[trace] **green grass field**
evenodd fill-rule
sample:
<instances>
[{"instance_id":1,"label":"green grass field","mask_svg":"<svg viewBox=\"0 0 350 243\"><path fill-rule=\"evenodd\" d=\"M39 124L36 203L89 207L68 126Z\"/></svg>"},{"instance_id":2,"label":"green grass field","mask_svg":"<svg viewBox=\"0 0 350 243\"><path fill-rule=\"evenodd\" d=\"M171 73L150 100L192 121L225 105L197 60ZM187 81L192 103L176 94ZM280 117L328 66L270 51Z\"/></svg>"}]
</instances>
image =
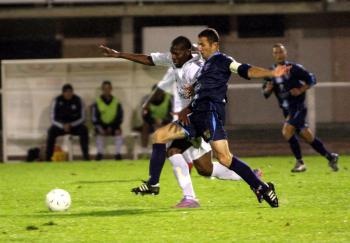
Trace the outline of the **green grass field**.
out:
<instances>
[{"instance_id":1,"label":"green grass field","mask_svg":"<svg viewBox=\"0 0 350 243\"><path fill-rule=\"evenodd\" d=\"M348 168L350 164L350 156L342 156L340 160L340 171L336 173L330 171L325 160L318 156L305 157L308 167L308 172L300 174L289 173L294 161L291 157L278 157L244 158L251 166L263 168L264 179L275 182L280 201L280 208L270 208L266 203L258 204L256 198L245 183L207 179L199 176L193 171L192 176L195 189L201 204L201 208L180 210L171 208L181 197L169 163L165 166L161 180L161 193L157 196L135 196L130 193L131 188L139 185L141 179L145 179L148 171L148 161L49 163L0 164L0 242L161 242L336 242L350 242L350 172ZM54 188L62 188L70 192L73 202L69 211L58 213L50 212L46 209L44 201L46 193Z\"/></svg>"}]
</instances>

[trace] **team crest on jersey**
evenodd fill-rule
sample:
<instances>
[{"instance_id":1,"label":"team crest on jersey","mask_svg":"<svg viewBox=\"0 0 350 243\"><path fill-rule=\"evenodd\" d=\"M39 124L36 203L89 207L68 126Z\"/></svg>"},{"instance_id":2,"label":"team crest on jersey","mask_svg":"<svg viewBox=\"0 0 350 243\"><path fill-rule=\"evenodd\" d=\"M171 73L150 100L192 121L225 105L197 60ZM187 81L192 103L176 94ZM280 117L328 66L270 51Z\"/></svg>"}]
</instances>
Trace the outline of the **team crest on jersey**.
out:
<instances>
[{"instance_id":1,"label":"team crest on jersey","mask_svg":"<svg viewBox=\"0 0 350 243\"><path fill-rule=\"evenodd\" d=\"M73 110L77 109L77 106L74 104L72 104L71 107Z\"/></svg>"}]
</instances>

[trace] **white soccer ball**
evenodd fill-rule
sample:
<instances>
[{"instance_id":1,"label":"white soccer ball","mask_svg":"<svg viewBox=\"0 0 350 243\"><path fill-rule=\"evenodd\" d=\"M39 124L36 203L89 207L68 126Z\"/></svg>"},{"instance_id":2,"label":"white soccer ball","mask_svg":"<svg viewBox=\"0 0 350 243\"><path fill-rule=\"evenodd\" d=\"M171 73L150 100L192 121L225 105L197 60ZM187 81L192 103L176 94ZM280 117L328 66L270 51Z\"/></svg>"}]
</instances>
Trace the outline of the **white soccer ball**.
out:
<instances>
[{"instance_id":1,"label":"white soccer ball","mask_svg":"<svg viewBox=\"0 0 350 243\"><path fill-rule=\"evenodd\" d=\"M71 199L70 194L66 191L62 189L52 189L46 196L46 204L50 211L64 211L66 210L70 207L71 203Z\"/></svg>"}]
</instances>

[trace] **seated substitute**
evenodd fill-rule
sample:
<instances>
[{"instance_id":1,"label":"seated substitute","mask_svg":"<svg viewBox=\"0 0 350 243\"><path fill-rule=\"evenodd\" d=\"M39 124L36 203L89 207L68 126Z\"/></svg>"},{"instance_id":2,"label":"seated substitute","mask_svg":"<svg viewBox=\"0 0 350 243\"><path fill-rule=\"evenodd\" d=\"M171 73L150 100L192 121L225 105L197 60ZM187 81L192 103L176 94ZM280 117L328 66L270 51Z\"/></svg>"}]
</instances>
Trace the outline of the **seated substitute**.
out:
<instances>
[{"instance_id":1,"label":"seated substitute","mask_svg":"<svg viewBox=\"0 0 350 243\"><path fill-rule=\"evenodd\" d=\"M149 138L149 134L154 132L158 128L170 123L173 119L171 112L172 110L172 99L171 95L161 90L160 91L155 84L152 89L153 91L151 95L146 99L142 106L142 114L143 122L141 132L141 144L143 153L148 153L147 149Z\"/></svg>"},{"instance_id":2,"label":"seated substitute","mask_svg":"<svg viewBox=\"0 0 350 243\"><path fill-rule=\"evenodd\" d=\"M96 136L96 143L97 151L96 160L100 160L103 159L104 147L104 136L114 136L115 142L115 160L122 160L121 149L123 142L121 126L123 119L123 111L122 106L116 97L112 95L112 85L110 81L103 81L101 86L102 94L98 97L92 107L92 120L95 128Z\"/></svg>"},{"instance_id":3,"label":"seated substitute","mask_svg":"<svg viewBox=\"0 0 350 243\"><path fill-rule=\"evenodd\" d=\"M84 105L80 97L74 94L73 86L70 84L65 84L62 88L62 94L58 96L53 100L51 108L51 119L52 125L48 131L46 157L46 161L51 161L55 144L56 138L63 135L68 134L79 136L81 148L84 160L89 160L89 150L88 146L89 142L88 129L84 124L85 120L85 112Z\"/></svg>"}]
</instances>

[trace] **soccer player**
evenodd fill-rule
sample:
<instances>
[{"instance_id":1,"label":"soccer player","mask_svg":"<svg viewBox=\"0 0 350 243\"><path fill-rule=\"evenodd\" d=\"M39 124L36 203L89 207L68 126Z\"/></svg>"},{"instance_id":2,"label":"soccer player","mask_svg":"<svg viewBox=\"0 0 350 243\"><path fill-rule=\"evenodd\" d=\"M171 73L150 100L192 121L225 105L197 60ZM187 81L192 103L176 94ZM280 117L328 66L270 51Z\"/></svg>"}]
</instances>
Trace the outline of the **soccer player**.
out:
<instances>
[{"instance_id":1,"label":"soccer player","mask_svg":"<svg viewBox=\"0 0 350 243\"><path fill-rule=\"evenodd\" d=\"M155 96L161 89L170 92L174 95L174 111L178 112L188 105L191 99L184 91L195 82L195 74L199 71L202 61L198 55L192 55L191 50L191 43L187 38L180 36L173 41L171 48L172 55L166 54L154 53L150 56L138 54L122 54L106 47L101 47L107 56L116 57L120 57L142 63L148 65L164 65L171 66L165 75L162 81L158 85L158 89L154 92ZM227 179L236 180L241 178L232 171L230 171L225 167L218 163L211 163L211 150L209 145L203 142L198 147L194 148L190 142L183 139L173 142L168 149L168 156L173 165L174 171L184 195L183 199L176 207L198 207L199 205L195 197L190 176L188 170L188 166L186 162L194 162L198 172L204 176L211 176L223 179ZM150 171L150 180L144 185L133 189L134 193L149 194L159 194L159 178L163 164L152 163L153 160L151 160L149 171ZM153 63L149 63L147 59L151 59ZM158 130L153 137L157 136ZM174 93L173 89L177 90Z\"/></svg>"},{"instance_id":2,"label":"soccer player","mask_svg":"<svg viewBox=\"0 0 350 243\"><path fill-rule=\"evenodd\" d=\"M319 138L315 137L305 121L307 113L307 108L305 102L305 98L307 90L317 83L314 74L310 73L301 65L287 61L287 51L284 45L280 43L278 43L272 46L272 55L275 62L272 68L274 68L279 65L290 65L291 67L289 75L285 75L281 77L266 79L266 81L263 85L263 93L265 98L269 98L272 93L274 93L285 118L285 122L282 129L283 136L289 144L296 161L294 168L292 168L291 172L302 172L306 171L306 166L302 158L302 155L299 143L296 134L312 146L312 148L328 160L328 164L333 171L338 171L338 154L329 152Z\"/></svg>"},{"instance_id":3,"label":"soccer player","mask_svg":"<svg viewBox=\"0 0 350 243\"><path fill-rule=\"evenodd\" d=\"M96 160L103 160L104 142L104 136L113 136L115 141L115 160L121 160L121 150L123 143L122 133L121 126L123 119L123 109L121 104L116 97L112 95L112 85L110 81L103 81L101 86L102 94L96 98L96 102L92 106L92 121L94 125L96 134L96 143L97 151Z\"/></svg>"},{"instance_id":4,"label":"soccer player","mask_svg":"<svg viewBox=\"0 0 350 243\"><path fill-rule=\"evenodd\" d=\"M287 72L286 67L279 67L272 71L256 67L251 67L246 64L241 65L233 61L233 59L225 56L218 52L219 55L230 60L227 67L220 69L221 61L215 63L220 66L216 66L214 70L219 72L219 74L210 72L212 79L222 78L213 82L220 84L216 87L210 87L209 94L216 96L224 96L217 102L223 105L218 105L217 109L211 110L215 105L209 107L203 102L204 106L198 107L211 112L216 113L216 116L202 117L195 121L203 122L197 124L194 122L193 126L189 127L182 126L180 123L167 125L157 130L153 137L154 142L150 164L150 179L144 184L137 188L140 192L151 192L156 189L159 194L159 178L166 156L166 143L173 140L187 137L194 138L202 136L205 140L209 141L220 163L234 171L244 179L252 188L261 203L264 198L272 207L278 207L278 200L274 190L273 184L267 184L262 182L253 172L250 168L239 160L235 158L234 165L231 169L231 155L229 151L225 133L223 129L224 111L225 100L228 80L230 75L230 64L233 63L232 69L237 71L238 67L242 65L240 73L246 77L254 77L259 78L273 76L279 76ZM194 62L190 60L184 62L183 60L187 58L189 54L183 55L190 52L190 46L184 53L173 41L171 49L171 54L161 53L153 53L151 56L140 54L121 53L102 46L105 51L105 55L115 57L123 58L137 62L150 65L158 64L159 65L173 66L174 70L181 66L181 72L177 72L176 79L177 82L182 81L184 84L176 86L181 90L187 90L191 84L203 77L203 71L206 71L206 65L197 57L198 61ZM210 45L212 55L218 51L218 35L216 35L217 41L210 41L206 40L206 45ZM215 137L211 136L209 128L214 131L210 125L214 125L213 120L221 132L217 135L224 135L224 138ZM187 109L179 113L184 125L188 124L187 118ZM194 134L193 132L198 128L202 129L203 123L208 126L208 130L202 130ZM206 60L210 56L204 56L203 49L200 49L201 53ZM194 65L198 65L200 69L190 69ZM225 76L221 75L223 71L227 71ZM196 101L197 89L193 100ZM213 142L219 138L218 144ZM200 38L199 46L203 45ZM192 117L194 117L195 112L193 112ZM187 92L178 92L184 94ZM192 101L192 105L196 104ZM228 157L230 161L226 161Z\"/></svg>"}]
</instances>

